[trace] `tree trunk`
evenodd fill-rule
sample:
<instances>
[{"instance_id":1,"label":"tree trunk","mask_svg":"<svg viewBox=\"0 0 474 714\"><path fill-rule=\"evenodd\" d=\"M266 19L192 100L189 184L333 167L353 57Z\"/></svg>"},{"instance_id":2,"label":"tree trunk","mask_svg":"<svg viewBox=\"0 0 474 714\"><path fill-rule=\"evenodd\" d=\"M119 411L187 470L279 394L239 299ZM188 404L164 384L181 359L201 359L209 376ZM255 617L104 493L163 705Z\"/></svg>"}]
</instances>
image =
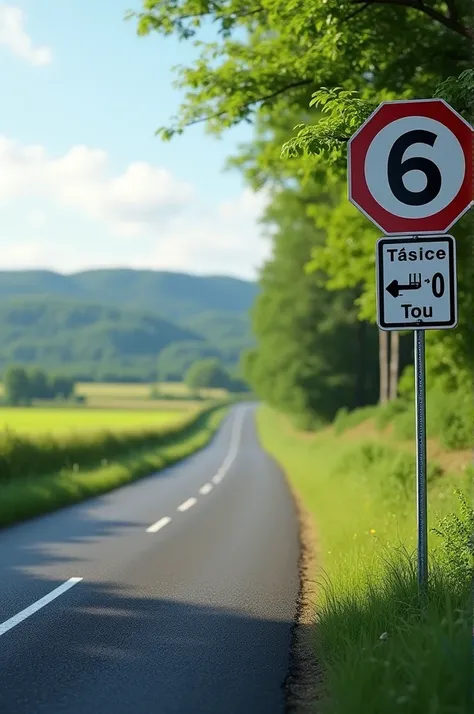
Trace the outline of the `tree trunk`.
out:
<instances>
[{"instance_id":1,"label":"tree trunk","mask_svg":"<svg viewBox=\"0 0 474 714\"><path fill-rule=\"evenodd\" d=\"M399 333L395 331L391 332L390 357L390 378L389 399L394 401L397 397L398 389L399 363Z\"/></svg>"},{"instance_id":2,"label":"tree trunk","mask_svg":"<svg viewBox=\"0 0 474 714\"><path fill-rule=\"evenodd\" d=\"M367 323L363 322L359 322L357 327L358 347L358 361L356 377L356 389L355 391L356 407L363 407L366 403L366 377L367 367L366 344Z\"/></svg>"},{"instance_id":3,"label":"tree trunk","mask_svg":"<svg viewBox=\"0 0 474 714\"><path fill-rule=\"evenodd\" d=\"M379 329L379 362L380 384L379 404L384 405L388 400L388 332Z\"/></svg>"}]
</instances>

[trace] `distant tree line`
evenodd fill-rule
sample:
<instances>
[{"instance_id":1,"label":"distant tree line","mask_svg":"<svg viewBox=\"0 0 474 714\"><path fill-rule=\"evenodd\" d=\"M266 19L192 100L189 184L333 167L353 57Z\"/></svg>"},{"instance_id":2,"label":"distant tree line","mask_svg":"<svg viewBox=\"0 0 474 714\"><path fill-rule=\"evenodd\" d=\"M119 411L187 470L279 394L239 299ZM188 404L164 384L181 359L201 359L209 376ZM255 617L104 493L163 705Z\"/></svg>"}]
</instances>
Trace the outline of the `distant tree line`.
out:
<instances>
[{"instance_id":1,"label":"distant tree line","mask_svg":"<svg viewBox=\"0 0 474 714\"><path fill-rule=\"evenodd\" d=\"M74 395L75 385L74 380L68 377L60 376L53 376L40 369L36 368L28 370L21 366L10 366L3 375L3 382L5 394L5 398L8 404L13 406L28 405L34 400L40 400L69 399Z\"/></svg>"},{"instance_id":2,"label":"distant tree line","mask_svg":"<svg viewBox=\"0 0 474 714\"><path fill-rule=\"evenodd\" d=\"M185 375L185 382L188 387L193 390L197 390L207 388L213 388L224 389L232 393L236 393L250 391L247 383L240 379L232 376L222 365L217 358L209 358L204 360L196 361L190 366Z\"/></svg>"}]
</instances>

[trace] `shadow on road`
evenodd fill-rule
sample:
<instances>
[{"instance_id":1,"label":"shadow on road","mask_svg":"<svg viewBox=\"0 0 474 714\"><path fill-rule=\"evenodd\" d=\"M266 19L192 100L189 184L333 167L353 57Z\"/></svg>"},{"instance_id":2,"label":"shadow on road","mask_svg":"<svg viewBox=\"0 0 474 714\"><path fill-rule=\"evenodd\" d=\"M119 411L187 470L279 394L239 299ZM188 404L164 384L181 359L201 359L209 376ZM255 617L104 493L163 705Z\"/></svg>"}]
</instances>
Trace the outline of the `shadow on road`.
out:
<instances>
[{"instance_id":1,"label":"shadow on road","mask_svg":"<svg viewBox=\"0 0 474 714\"><path fill-rule=\"evenodd\" d=\"M291 622L255 618L225 609L157 597L151 587L127 588L118 584L109 585L81 583L0 638L0 711L4 714L33 714L63 712L86 714L94 712L181 714L277 714L284 711L283 683L288 669ZM200 601L212 600L213 592L195 594Z\"/></svg>"}]
</instances>

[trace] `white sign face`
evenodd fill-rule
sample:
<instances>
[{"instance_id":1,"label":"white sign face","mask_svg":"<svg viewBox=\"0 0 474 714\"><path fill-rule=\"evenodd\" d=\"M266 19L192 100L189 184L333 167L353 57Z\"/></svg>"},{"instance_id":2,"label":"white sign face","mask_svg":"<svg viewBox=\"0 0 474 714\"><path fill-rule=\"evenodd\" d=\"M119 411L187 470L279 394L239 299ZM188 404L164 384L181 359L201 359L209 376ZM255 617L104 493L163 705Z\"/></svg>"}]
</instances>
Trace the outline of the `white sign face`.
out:
<instances>
[{"instance_id":1,"label":"white sign face","mask_svg":"<svg viewBox=\"0 0 474 714\"><path fill-rule=\"evenodd\" d=\"M455 327L457 323L457 301L456 278L455 241L450 234L423 238L382 238L377 243L376 254L377 276L377 323L382 330L447 329Z\"/></svg>"},{"instance_id":2,"label":"white sign face","mask_svg":"<svg viewBox=\"0 0 474 714\"><path fill-rule=\"evenodd\" d=\"M394 121L386 126L376 135L367 152L364 170L368 189L379 205L394 216L410 219L424 219L445 209L454 199L462 186L466 171L464 152L459 141L452 131L439 122L431 118L419 116L407 116Z\"/></svg>"}]
</instances>

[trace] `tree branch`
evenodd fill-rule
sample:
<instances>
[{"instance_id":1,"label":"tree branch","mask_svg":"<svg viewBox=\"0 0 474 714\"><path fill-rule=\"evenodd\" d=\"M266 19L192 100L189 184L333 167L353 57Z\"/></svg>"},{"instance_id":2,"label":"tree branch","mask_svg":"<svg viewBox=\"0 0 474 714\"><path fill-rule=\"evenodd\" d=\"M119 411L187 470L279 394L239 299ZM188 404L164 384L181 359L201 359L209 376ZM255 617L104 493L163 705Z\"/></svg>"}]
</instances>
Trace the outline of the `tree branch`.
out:
<instances>
[{"instance_id":1,"label":"tree branch","mask_svg":"<svg viewBox=\"0 0 474 714\"><path fill-rule=\"evenodd\" d=\"M422 0L351 0L351 4L357 4L369 2L372 5L380 4L391 5L406 7L416 10L427 15L439 23L459 34L470 39L474 39L474 32L462 24L454 17L444 15L433 8L424 4Z\"/></svg>"},{"instance_id":2,"label":"tree branch","mask_svg":"<svg viewBox=\"0 0 474 714\"><path fill-rule=\"evenodd\" d=\"M269 94L259 98L250 100L239 107L240 110L244 110L250 107L254 104L263 103L280 95L292 89L313 84L313 79L304 80L298 81L285 86ZM192 120L186 123L183 128L186 128L190 126L225 116L227 113L226 109L221 111Z\"/></svg>"},{"instance_id":3,"label":"tree branch","mask_svg":"<svg viewBox=\"0 0 474 714\"><path fill-rule=\"evenodd\" d=\"M241 14L237 13L232 13L229 15L216 15L216 19L220 20L233 18L238 19L243 18L257 14L263 11L265 9L260 6L258 8L245 12ZM175 22L181 22L187 20L194 19L211 15L215 14L214 10L210 10L197 13L180 16L176 18Z\"/></svg>"},{"instance_id":4,"label":"tree branch","mask_svg":"<svg viewBox=\"0 0 474 714\"><path fill-rule=\"evenodd\" d=\"M449 16L452 20L457 21L459 17L457 8L455 0L446 0L446 3L448 8Z\"/></svg>"},{"instance_id":5,"label":"tree branch","mask_svg":"<svg viewBox=\"0 0 474 714\"><path fill-rule=\"evenodd\" d=\"M357 8L353 11L343 18L343 22L345 22L351 19L357 15L361 13L371 6L372 3L368 0L362 0L364 3L361 7Z\"/></svg>"}]
</instances>

